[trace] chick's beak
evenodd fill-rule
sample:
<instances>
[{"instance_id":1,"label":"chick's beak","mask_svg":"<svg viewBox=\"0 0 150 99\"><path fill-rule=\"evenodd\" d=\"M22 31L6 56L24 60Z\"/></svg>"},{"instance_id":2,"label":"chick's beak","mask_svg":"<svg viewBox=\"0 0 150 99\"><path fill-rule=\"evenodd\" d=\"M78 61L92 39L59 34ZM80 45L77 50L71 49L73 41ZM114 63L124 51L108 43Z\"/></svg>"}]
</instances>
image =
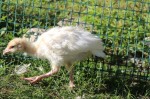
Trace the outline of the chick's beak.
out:
<instances>
[{"instance_id":1,"label":"chick's beak","mask_svg":"<svg viewBox=\"0 0 150 99\"><path fill-rule=\"evenodd\" d=\"M4 55L10 52L10 50L9 49L5 49L4 51L3 49L3 55Z\"/></svg>"}]
</instances>

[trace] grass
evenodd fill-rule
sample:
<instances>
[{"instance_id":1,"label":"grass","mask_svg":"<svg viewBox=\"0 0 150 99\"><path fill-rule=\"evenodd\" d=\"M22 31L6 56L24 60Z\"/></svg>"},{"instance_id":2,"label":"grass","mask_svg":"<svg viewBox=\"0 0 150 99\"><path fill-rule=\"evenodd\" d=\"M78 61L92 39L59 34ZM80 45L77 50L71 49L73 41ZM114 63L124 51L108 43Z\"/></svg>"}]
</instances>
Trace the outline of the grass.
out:
<instances>
[{"instance_id":1,"label":"grass","mask_svg":"<svg viewBox=\"0 0 150 99\"><path fill-rule=\"evenodd\" d=\"M76 63L75 66L75 82L76 86L77 87L72 90L68 88L68 84L69 80L68 74L65 68L63 66L61 69L59 73L54 76L45 79L37 84L33 85L30 84L23 80L21 80L21 78L26 77L28 77L42 74L49 71L50 70L50 66L48 62L44 60L40 60L28 58L22 59L24 58L18 58L21 56L17 55L16 56L12 55L8 56L1 56L4 58L0 60L1 65L0 70L0 99L4 99L2 98L9 99L40 99L75 99L73 98L79 99L83 98L84 99L108 99L106 98L113 99L133 99L137 98L142 99L148 99L150 95L150 82L148 81L136 80L128 78L124 79L121 75L121 77L113 75L110 76L107 71L106 74L104 71L100 72L99 69L96 69L89 66L88 65L86 61L81 64L82 63ZM33 64L29 67L29 68L27 73L19 75L16 75L14 71L16 65L24 64L28 64L29 63ZM41 71L37 68L42 66L45 70ZM81 65L84 64L84 66ZM94 63L93 66L94 68Z\"/></svg>"},{"instance_id":2,"label":"grass","mask_svg":"<svg viewBox=\"0 0 150 99\"><path fill-rule=\"evenodd\" d=\"M72 90L71 91L68 87L69 77L68 73L64 67L62 67L59 73L51 77L45 79L37 84L33 85L30 84L23 80L20 80L24 77L27 77L39 75L47 72L50 70L50 66L48 62L44 60L40 60L28 57L25 57L19 54L14 54L3 56L1 51L0 56L0 99L32 99L75 99L73 98L81 99L79 98L88 99L108 99L106 98L113 99L133 99L137 98L142 99L148 99L150 95L150 81L147 81L135 79L130 76L122 74L121 72L115 73L109 71L109 67L108 65L104 65L100 61L96 62L96 61L90 59L81 63L76 63L75 66L75 82L76 86L77 87ZM28 64L31 63L31 65L29 68L27 73L20 75L15 74L14 70L17 65ZM111 65L111 69L116 71L117 70L117 66L116 66ZM43 67L44 69L43 71L39 71L38 67ZM123 69L129 69L131 68L126 68L122 65ZM7 44L3 44L4 46ZM1 50L3 49L2 47Z\"/></svg>"}]
</instances>

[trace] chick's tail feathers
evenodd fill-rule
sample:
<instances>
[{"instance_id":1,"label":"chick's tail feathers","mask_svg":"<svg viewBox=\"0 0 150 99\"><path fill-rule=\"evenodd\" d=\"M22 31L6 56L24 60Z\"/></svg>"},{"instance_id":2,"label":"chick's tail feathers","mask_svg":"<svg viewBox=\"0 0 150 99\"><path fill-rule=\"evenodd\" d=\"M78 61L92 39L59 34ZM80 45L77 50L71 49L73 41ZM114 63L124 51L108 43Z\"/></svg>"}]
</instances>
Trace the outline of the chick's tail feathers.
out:
<instances>
[{"instance_id":1,"label":"chick's tail feathers","mask_svg":"<svg viewBox=\"0 0 150 99\"><path fill-rule=\"evenodd\" d=\"M105 58L105 56L106 56L104 52L99 50L96 50L92 51L92 53L93 55L98 57Z\"/></svg>"},{"instance_id":2,"label":"chick's tail feathers","mask_svg":"<svg viewBox=\"0 0 150 99\"><path fill-rule=\"evenodd\" d=\"M104 52L103 53L104 49L103 44L101 40L99 39L97 39L94 43L93 41L91 45L90 43L91 49L91 53L95 56L103 58L107 57L106 56Z\"/></svg>"}]
</instances>

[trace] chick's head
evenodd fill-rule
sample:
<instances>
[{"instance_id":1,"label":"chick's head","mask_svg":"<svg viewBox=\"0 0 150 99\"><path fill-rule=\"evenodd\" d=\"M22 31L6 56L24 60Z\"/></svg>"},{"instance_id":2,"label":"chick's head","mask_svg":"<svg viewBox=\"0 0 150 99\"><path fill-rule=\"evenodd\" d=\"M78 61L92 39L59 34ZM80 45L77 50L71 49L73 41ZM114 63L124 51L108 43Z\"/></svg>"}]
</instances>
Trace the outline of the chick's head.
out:
<instances>
[{"instance_id":1,"label":"chick's head","mask_svg":"<svg viewBox=\"0 0 150 99\"><path fill-rule=\"evenodd\" d=\"M24 51L25 47L24 44L24 40L20 38L16 38L12 40L8 43L8 44L4 51L3 50L3 55L10 53L20 52Z\"/></svg>"}]
</instances>

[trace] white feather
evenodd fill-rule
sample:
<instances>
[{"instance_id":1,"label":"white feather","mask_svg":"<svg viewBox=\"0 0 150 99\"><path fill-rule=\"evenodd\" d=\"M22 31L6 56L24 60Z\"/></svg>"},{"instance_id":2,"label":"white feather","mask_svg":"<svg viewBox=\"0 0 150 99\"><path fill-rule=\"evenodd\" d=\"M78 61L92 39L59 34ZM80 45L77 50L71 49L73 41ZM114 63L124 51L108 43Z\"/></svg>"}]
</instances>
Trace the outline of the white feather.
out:
<instances>
[{"instance_id":1,"label":"white feather","mask_svg":"<svg viewBox=\"0 0 150 99\"><path fill-rule=\"evenodd\" d=\"M37 55L38 57L42 57L48 59L50 62L51 60L52 65L58 66L63 65L68 62L72 62L80 60L85 58L91 55L92 54L99 57L105 57L105 55L103 51L104 49L102 45L103 45L100 38L99 37L94 35L89 32L82 29L78 27L73 27L69 26L67 27L57 27L53 28L42 34L39 38L35 43L36 46L38 46Z\"/></svg>"}]
</instances>

